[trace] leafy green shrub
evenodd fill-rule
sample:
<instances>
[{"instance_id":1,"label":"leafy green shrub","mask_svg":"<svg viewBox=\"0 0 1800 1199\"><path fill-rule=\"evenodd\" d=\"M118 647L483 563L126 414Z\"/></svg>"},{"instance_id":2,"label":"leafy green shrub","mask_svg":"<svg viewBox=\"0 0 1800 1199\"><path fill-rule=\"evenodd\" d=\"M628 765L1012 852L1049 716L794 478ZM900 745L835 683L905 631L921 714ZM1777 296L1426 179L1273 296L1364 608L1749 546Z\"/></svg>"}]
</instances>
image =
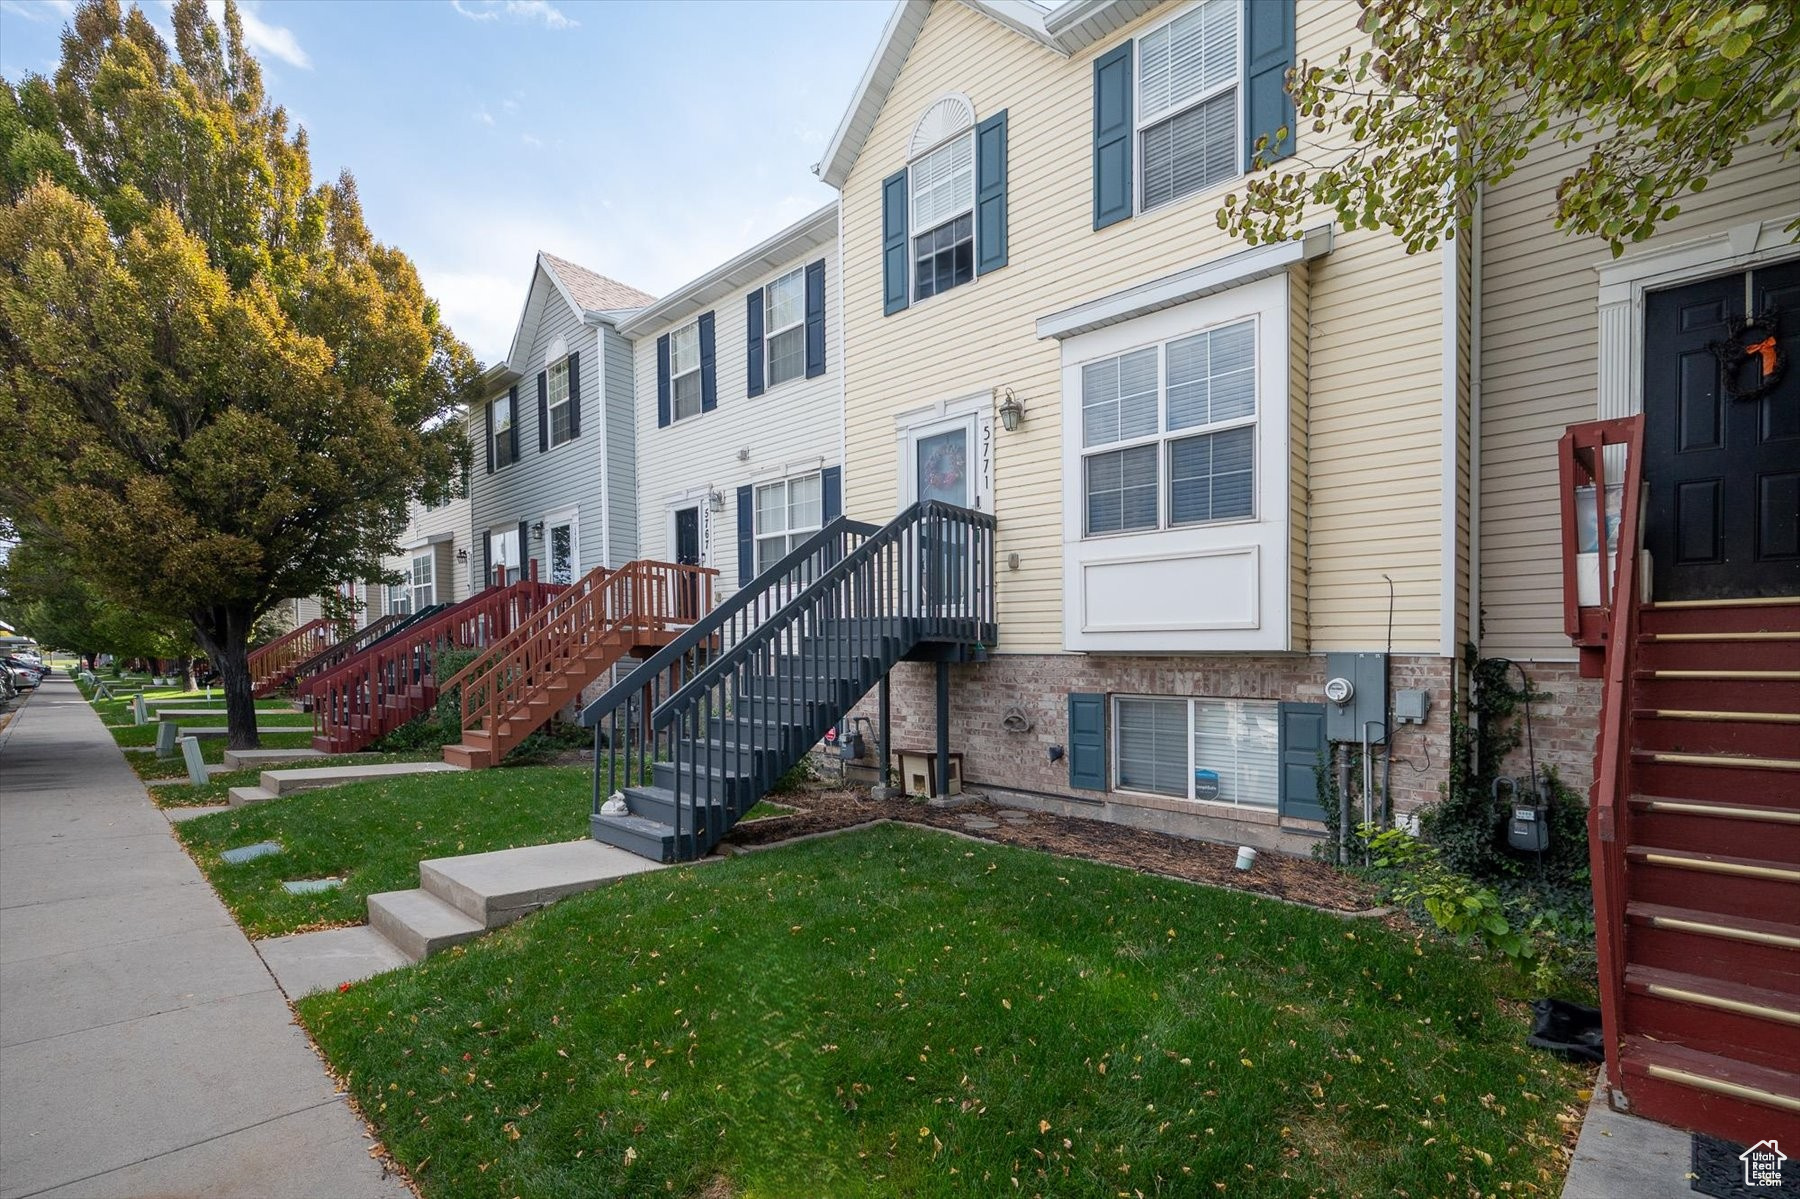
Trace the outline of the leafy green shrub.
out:
<instances>
[{"instance_id":1,"label":"leafy green shrub","mask_svg":"<svg viewBox=\"0 0 1800 1199\"><path fill-rule=\"evenodd\" d=\"M1499 894L1446 866L1438 849L1399 829L1380 830L1366 823L1359 830L1366 840L1377 868L1392 872L1388 893L1401 904L1420 904L1438 928L1456 938L1476 938L1515 963L1534 956L1536 946L1512 926Z\"/></svg>"},{"instance_id":2,"label":"leafy green shrub","mask_svg":"<svg viewBox=\"0 0 1800 1199\"><path fill-rule=\"evenodd\" d=\"M805 755L777 780L770 793L775 794L789 794L801 791L818 778L817 769L810 754Z\"/></svg>"}]
</instances>

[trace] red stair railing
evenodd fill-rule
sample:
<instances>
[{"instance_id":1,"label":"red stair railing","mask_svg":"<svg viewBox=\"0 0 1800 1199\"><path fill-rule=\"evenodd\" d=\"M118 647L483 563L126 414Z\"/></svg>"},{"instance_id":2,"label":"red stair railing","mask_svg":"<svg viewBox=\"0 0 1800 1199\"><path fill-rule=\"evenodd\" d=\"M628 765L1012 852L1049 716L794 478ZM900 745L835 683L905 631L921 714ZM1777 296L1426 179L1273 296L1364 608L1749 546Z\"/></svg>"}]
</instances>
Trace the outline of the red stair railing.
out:
<instances>
[{"instance_id":1,"label":"red stair railing","mask_svg":"<svg viewBox=\"0 0 1800 1199\"><path fill-rule=\"evenodd\" d=\"M1565 621L1570 637L1585 649L1604 646L1603 697L1588 815L1590 865L1595 912L1599 986L1608 1074L1617 1086L1623 1083L1620 1022L1625 1000L1626 854L1629 838L1633 728L1632 678L1640 605L1643 417L1635 416L1570 426L1559 442L1564 568ZM1598 606L1581 605L1576 565L1582 542L1577 511L1581 489L1593 488L1598 564ZM1607 515L1606 447L1624 446L1625 459L1618 528L1614 535Z\"/></svg>"},{"instance_id":2,"label":"red stair railing","mask_svg":"<svg viewBox=\"0 0 1800 1199\"><path fill-rule=\"evenodd\" d=\"M712 610L715 569L653 560L636 560L613 572L597 569L572 587L517 635L446 684L446 688L468 676L462 692L463 729L484 729L497 741L498 722L515 712L551 680L572 669L576 658L607 637L651 636L671 632Z\"/></svg>"},{"instance_id":3,"label":"red stair railing","mask_svg":"<svg viewBox=\"0 0 1800 1199\"><path fill-rule=\"evenodd\" d=\"M316 748L335 753L353 752L426 711L436 702L435 664L438 653L446 649L484 647L505 636L551 600L563 588L528 579L503 588L489 588L404 633L377 644L313 683Z\"/></svg>"},{"instance_id":4,"label":"red stair railing","mask_svg":"<svg viewBox=\"0 0 1800 1199\"><path fill-rule=\"evenodd\" d=\"M256 697L261 698L283 684L294 667L339 640L342 630L338 623L324 618L318 618L301 625L251 652L248 658L248 668Z\"/></svg>"}]
</instances>

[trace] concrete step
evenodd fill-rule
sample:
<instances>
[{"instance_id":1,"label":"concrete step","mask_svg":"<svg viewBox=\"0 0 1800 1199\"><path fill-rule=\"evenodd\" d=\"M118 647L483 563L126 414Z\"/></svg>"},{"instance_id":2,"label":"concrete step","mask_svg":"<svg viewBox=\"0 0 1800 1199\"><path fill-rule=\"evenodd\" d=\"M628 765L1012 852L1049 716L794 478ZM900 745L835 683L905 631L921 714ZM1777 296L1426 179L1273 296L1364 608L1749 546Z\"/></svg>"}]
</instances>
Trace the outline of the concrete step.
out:
<instances>
[{"instance_id":1,"label":"concrete step","mask_svg":"<svg viewBox=\"0 0 1800 1199\"><path fill-rule=\"evenodd\" d=\"M229 804L234 807L242 806L265 802L278 798L278 793L260 786L239 786L228 789Z\"/></svg>"},{"instance_id":2,"label":"concrete step","mask_svg":"<svg viewBox=\"0 0 1800 1199\"><path fill-rule=\"evenodd\" d=\"M401 762L263 772L260 780L262 788L280 796L316 789L418 774L455 772L461 769L441 761Z\"/></svg>"},{"instance_id":3,"label":"concrete step","mask_svg":"<svg viewBox=\"0 0 1800 1199\"><path fill-rule=\"evenodd\" d=\"M657 863L624 850L589 839L423 861L420 865L421 888L488 928L499 928L567 895L593 890L619 878L657 868Z\"/></svg>"},{"instance_id":4,"label":"concrete step","mask_svg":"<svg viewBox=\"0 0 1800 1199\"><path fill-rule=\"evenodd\" d=\"M227 769L234 770L279 765L285 763L326 758L326 754L310 748L286 749L226 750L222 761Z\"/></svg>"},{"instance_id":5,"label":"concrete step","mask_svg":"<svg viewBox=\"0 0 1800 1199\"><path fill-rule=\"evenodd\" d=\"M370 925L412 961L418 961L435 952L478 937L486 930L482 924L436 896L422 889L370 894L367 900Z\"/></svg>"}]
</instances>

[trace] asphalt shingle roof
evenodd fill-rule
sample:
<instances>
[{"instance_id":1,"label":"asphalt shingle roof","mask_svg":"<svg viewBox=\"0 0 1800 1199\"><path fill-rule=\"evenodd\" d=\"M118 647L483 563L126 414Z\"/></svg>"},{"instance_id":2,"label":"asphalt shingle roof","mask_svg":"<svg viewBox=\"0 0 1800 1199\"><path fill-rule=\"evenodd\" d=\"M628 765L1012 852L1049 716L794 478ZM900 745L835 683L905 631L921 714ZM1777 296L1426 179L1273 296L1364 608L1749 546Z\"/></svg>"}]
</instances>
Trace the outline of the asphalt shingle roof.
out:
<instances>
[{"instance_id":1,"label":"asphalt shingle roof","mask_svg":"<svg viewBox=\"0 0 1800 1199\"><path fill-rule=\"evenodd\" d=\"M577 304L588 311L608 311L642 308L654 302L656 297L546 252L540 252L541 259L554 272Z\"/></svg>"}]
</instances>

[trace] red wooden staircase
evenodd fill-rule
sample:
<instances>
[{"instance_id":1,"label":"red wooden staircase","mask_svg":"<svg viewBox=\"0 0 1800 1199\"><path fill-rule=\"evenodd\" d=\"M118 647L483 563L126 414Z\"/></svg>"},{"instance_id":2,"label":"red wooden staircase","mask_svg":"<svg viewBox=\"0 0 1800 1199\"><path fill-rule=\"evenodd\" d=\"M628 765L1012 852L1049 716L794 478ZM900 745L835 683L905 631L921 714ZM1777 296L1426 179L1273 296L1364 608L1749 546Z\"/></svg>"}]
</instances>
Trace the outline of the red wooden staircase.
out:
<instances>
[{"instance_id":1,"label":"red wooden staircase","mask_svg":"<svg viewBox=\"0 0 1800 1199\"><path fill-rule=\"evenodd\" d=\"M313 747L329 753L353 753L435 707L438 691L435 669L438 654L444 650L484 648L507 636L553 599L564 588L526 579L505 587L492 587L373 645L310 684L315 724Z\"/></svg>"},{"instance_id":2,"label":"red wooden staircase","mask_svg":"<svg viewBox=\"0 0 1800 1199\"><path fill-rule=\"evenodd\" d=\"M1800 596L1640 604L1637 553L1617 556L1616 579L1608 580L1616 546L1640 546L1640 504L1627 499L1615 538L1601 525L1599 606L1577 611L1572 539L1564 546L1569 633L1606 679L1588 824L1608 1068L1616 1105L1653 1119L1749 1145L1769 1137L1800 1145ZM1561 442L1566 533L1573 529L1573 489L1591 485L1604 496L1608 446L1626 446L1624 497L1640 496L1641 417L1572 427Z\"/></svg>"},{"instance_id":3,"label":"red wooden staircase","mask_svg":"<svg viewBox=\"0 0 1800 1199\"><path fill-rule=\"evenodd\" d=\"M291 682L298 666L336 643L345 629L336 622L320 618L308 622L252 651L247 661L255 699L266 698Z\"/></svg>"},{"instance_id":4,"label":"red wooden staircase","mask_svg":"<svg viewBox=\"0 0 1800 1199\"><path fill-rule=\"evenodd\" d=\"M711 609L714 569L639 559L615 571L598 568L577 582L441 686L461 688L463 742L444 747L445 762L473 769L490 768L625 656L646 657L671 641L681 630Z\"/></svg>"}]
</instances>

